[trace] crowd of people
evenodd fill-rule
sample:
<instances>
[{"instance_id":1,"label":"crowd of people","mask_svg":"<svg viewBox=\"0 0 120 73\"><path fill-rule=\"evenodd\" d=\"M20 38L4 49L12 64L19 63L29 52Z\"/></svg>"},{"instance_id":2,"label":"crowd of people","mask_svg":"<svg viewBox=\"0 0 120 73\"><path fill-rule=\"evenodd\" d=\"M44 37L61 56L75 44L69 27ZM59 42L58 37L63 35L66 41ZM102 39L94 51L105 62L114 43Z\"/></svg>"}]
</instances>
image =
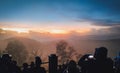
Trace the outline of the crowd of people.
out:
<instances>
[{"instance_id":1,"label":"crowd of people","mask_svg":"<svg viewBox=\"0 0 120 73\"><path fill-rule=\"evenodd\" d=\"M31 63L29 66L28 63L23 63L23 66L21 67L18 66L16 61L12 60L12 57L8 54L4 54L0 59L0 73L46 73L46 71L44 67L41 67L42 62L39 56L35 57L35 62L31 62Z\"/></svg>"},{"instance_id":2,"label":"crowd of people","mask_svg":"<svg viewBox=\"0 0 120 73\"><path fill-rule=\"evenodd\" d=\"M73 60L71 60L65 64L61 65L58 65L57 73L120 73L120 52L119 54L113 61L112 59L107 57L108 50L106 49L108 48L102 47L98 48L96 48L94 53L93 55L91 54L86 54L81 57L78 62L78 63ZM0 73L47 73L47 72L44 67L41 67L42 61L40 57L39 56L35 57L35 62L31 62L31 63L29 66L28 63L24 63L22 67L22 68L18 66L16 61L12 60L12 57L8 54L4 54L4 56L3 54L1 58L0 56Z\"/></svg>"}]
</instances>

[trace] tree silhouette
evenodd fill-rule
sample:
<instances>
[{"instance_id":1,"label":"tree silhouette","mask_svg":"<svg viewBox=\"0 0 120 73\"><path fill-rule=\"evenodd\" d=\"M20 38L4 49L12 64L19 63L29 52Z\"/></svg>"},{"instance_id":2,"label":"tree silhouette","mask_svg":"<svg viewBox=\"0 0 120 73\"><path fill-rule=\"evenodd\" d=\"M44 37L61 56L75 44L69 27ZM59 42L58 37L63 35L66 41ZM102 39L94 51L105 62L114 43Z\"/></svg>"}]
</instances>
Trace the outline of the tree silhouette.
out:
<instances>
[{"instance_id":1,"label":"tree silhouette","mask_svg":"<svg viewBox=\"0 0 120 73\"><path fill-rule=\"evenodd\" d=\"M67 57L66 51L65 50L68 44L68 43L63 40L61 40L61 41L57 43L56 48L56 52L59 58L59 62L62 63L64 63L66 61Z\"/></svg>"},{"instance_id":2,"label":"tree silhouette","mask_svg":"<svg viewBox=\"0 0 120 73\"><path fill-rule=\"evenodd\" d=\"M32 48L34 49L30 50L29 56L29 60L32 61L34 60L34 57L38 56L42 57L40 56L43 56L43 50L39 48Z\"/></svg>"},{"instance_id":3,"label":"tree silhouette","mask_svg":"<svg viewBox=\"0 0 120 73\"><path fill-rule=\"evenodd\" d=\"M68 61L69 60L74 58L72 57L78 58L78 56L82 56L81 55L77 53L73 46L69 46L67 42L63 40L62 40L58 42L56 46L56 52L59 58L57 59L59 59L59 63L62 63L63 65L63 63Z\"/></svg>"},{"instance_id":4,"label":"tree silhouette","mask_svg":"<svg viewBox=\"0 0 120 73\"><path fill-rule=\"evenodd\" d=\"M14 41L10 41L7 46L5 50L5 52L8 52L6 53L11 54L13 59L17 61L20 66L22 64L26 61L28 53L23 43L17 40L12 40Z\"/></svg>"}]
</instances>

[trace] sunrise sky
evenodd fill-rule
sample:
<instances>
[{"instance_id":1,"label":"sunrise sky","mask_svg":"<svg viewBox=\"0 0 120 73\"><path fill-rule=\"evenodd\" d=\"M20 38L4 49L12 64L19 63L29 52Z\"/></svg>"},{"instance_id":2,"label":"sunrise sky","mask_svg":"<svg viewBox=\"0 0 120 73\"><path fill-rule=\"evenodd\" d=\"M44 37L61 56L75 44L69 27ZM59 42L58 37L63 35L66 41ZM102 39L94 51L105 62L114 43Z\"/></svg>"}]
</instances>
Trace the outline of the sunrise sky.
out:
<instances>
[{"instance_id":1,"label":"sunrise sky","mask_svg":"<svg viewBox=\"0 0 120 73\"><path fill-rule=\"evenodd\" d=\"M0 0L0 28L1 28L5 30L14 30L20 32L27 32L30 30L39 32L43 32L60 33L65 34L70 32L73 31L80 33L96 35L100 34L103 35L113 35L120 36L120 1L118 0Z\"/></svg>"}]
</instances>

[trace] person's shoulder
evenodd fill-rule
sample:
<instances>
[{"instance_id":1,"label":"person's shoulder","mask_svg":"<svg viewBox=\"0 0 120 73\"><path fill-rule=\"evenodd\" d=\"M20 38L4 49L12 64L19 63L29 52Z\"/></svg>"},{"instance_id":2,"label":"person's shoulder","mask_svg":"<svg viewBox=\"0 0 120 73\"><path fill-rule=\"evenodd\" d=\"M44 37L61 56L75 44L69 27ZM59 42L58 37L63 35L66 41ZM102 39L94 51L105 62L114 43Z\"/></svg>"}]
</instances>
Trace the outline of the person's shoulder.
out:
<instances>
[{"instance_id":1,"label":"person's shoulder","mask_svg":"<svg viewBox=\"0 0 120 73\"><path fill-rule=\"evenodd\" d=\"M113 63L113 60L112 59L108 57L106 60L107 62L112 63Z\"/></svg>"}]
</instances>

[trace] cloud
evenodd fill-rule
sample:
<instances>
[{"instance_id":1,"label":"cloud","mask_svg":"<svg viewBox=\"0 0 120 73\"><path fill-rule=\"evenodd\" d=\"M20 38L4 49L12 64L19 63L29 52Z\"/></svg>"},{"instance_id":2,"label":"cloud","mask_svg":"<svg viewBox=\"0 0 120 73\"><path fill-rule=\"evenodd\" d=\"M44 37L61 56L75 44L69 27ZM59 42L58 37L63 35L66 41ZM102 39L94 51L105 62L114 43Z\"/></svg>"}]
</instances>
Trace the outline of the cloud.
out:
<instances>
[{"instance_id":1,"label":"cloud","mask_svg":"<svg viewBox=\"0 0 120 73\"><path fill-rule=\"evenodd\" d=\"M103 26L109 26L120 25L120 0L88 0L90 1L86 0L85 1L83 7L83 9L78 9L78 20L84 19L83 20L94 22L93 23L94 25Z\"/></svg>"},{"instance_id":2,"label":"cloud","mask_svg":"<svg viewBox=\"0 0 120 73\"><path fill-rule=\"evenodd\" d=\"M101 26L115 26L120 25L120 21L116 21L111 19L112 20L108 19L91 19L87 20L92 22L92 25Z\"/></svg>"},{"instance_id":3,"label":"cloud","mask_svg":"<svg viewBox=\"0 0 120 73\"><path fill-rule=\"evenodd\" d=\"M120 32L119 34L120 30L120 25L115 25L117 26L110 26L107 28L103 28L96 30L98 29L92 29L90 35L92 35L98 39L98 38L105 39L112 39L119 38L120 40Z\"/></svg>"},{"instance_id":4,"label":"cloud","mask_svg":"<svg viewBox=\"0 0 120 73\"><path fill-rule=\"evenodd\" d=\"M115 34L120 36L120 25L118 26L114 26L108 29L112 34Z\"/></svg>"}]
</instances>

